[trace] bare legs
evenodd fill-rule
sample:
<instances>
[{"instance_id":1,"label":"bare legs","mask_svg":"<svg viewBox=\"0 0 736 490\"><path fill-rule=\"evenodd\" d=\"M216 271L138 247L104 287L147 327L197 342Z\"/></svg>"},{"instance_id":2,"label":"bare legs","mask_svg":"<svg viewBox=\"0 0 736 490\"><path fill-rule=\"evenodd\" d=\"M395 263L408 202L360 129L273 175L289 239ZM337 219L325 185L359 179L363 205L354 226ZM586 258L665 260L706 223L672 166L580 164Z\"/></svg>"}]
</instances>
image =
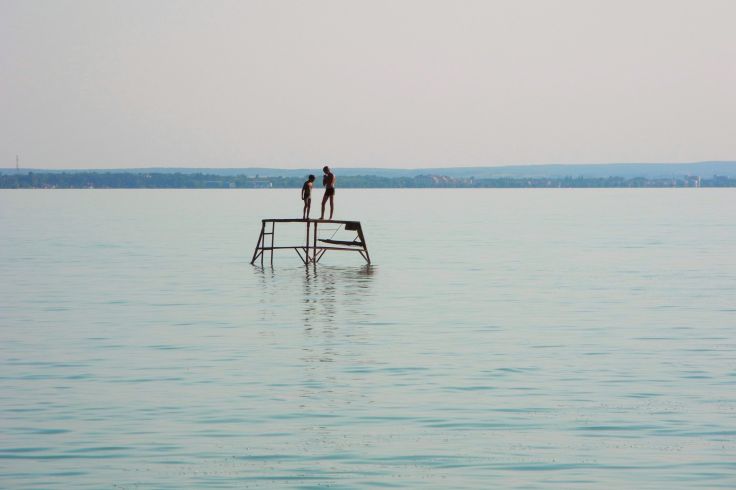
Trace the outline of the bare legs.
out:
<instances>
[{"instance_id":1,"label":"bare legs","mask_svg":"<svg viewBox=\"0 0 736 490\"><path fill-rule=\"evenodd\" d=\"M309 217L310 212L311 208L311 198L309 198L304 201L303 216L302 220L303 219L308 219Z\"/></svg>"},{"instance_id":2,"label":"bare legs","mask_svg":"<svg viewBox=\"0 0 736 490\"><path fill-rule=\"evenodd\" d=\"M332 220L334 209L334 195L327 195L327 193L326 192L322 199L321 208L321 215L320 219L324 219L325 210L325 206L328 199L329 199L330 205L330 215L329 219Z\"/></svg>"}]
</instances>

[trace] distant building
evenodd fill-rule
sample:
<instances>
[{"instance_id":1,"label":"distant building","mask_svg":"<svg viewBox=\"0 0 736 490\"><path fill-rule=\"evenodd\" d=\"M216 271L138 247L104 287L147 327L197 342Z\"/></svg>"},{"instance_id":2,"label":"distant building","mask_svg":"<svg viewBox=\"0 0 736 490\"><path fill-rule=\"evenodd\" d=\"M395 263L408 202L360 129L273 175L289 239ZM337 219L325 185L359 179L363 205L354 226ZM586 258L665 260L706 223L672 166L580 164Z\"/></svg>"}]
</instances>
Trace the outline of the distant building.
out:
<instances>
[{"instance_id":1,"label":"distant building","mask_svg":"<svg viewBox=\"0 0 736 490\"><path fill-rule=\"evenodd\" d=\"M250 181L252 188L272 188L273 186L272 182L271 181L263 180L255 180L255 179Z\"/></svg>"},{"instance_id":2,"label":"distant building","mask_svg":"<svg viewBox=\"0 0 736 490\"><path fill-rule=\"evenodd\" d=\"M700 176L687 176L686 179L686 186L690 187L694 187L698 188L701 187L701 180Z\"/></svg>"}]
</instances>

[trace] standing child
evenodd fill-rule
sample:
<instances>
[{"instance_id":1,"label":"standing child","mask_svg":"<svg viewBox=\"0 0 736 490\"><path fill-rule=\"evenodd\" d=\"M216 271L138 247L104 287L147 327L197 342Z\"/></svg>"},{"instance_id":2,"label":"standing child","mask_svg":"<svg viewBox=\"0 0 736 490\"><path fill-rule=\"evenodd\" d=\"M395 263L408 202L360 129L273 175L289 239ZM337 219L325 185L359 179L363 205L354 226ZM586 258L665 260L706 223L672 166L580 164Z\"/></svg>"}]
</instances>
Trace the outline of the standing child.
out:
<instances>
[{"instance_id":1,"label":"standing child","mask_svg":"<svg viewBox=\"0 0 736 490\"><path fill-rule=\"evenodd\" d=\"M301 192L301 197L304 202L303 215L303 219L309 219L309 217L311 206L311 192L315 179L314 175L310 174L307 181L304 182Z\"/></svg>"}]
</instances>

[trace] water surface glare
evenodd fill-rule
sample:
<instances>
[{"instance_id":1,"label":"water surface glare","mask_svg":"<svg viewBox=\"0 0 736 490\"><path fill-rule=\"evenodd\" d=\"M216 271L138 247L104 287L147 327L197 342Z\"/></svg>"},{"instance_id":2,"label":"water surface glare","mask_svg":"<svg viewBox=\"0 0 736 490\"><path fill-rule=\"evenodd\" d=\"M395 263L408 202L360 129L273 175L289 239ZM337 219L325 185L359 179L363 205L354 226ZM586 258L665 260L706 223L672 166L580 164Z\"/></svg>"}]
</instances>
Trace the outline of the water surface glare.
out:
<instances>
[{"instance_id":1,"label":"water surface glare","mask_svg":"<svg viewBox=\"0 0 736 490\"><path fill-rule=\"evenodd\" d=\"M1 191L0 205L0 488L530 488L582 489L595 488L736 488L736 192L727 189L547 190L338 190L336 219L361 219L374 264L366 267L358 254L327 253L317 268L305 268L292 251L276 255L273 268L249 265L262 217L295 217L300 214L299 190L147 190ZM289 236L287 230L277 229L277 240Z\"/></svg>"}]
</instances>

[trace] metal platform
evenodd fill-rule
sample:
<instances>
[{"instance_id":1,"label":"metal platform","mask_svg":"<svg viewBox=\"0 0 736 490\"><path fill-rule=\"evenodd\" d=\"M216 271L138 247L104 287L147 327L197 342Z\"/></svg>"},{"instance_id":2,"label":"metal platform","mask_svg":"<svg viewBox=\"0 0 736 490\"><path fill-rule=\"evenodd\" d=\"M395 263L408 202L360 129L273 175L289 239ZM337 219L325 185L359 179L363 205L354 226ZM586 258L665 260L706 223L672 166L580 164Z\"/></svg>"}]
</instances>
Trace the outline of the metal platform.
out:
<instances>
[{"instance_id":1,"label":"metal platform","mask_svg":"<svg viewBox=\"0 0 736 490\"><path fill-rule=\"evenodd\" d=\"M270 264L273 265L274 250L283 250L294 249L305 265L318 263L327 251L343 251L358 252L369 265L371 263L365 239L360 221L308 219L263 219L258 240L251 262L253 265L259 258L262 266L266 252L270 252ZM299 224L305 226L305 240L303 244L295 245L286 245L276 246L275 241L275 230L277 222L280 226ZM337 229L328 229L334 233L328 238L319 238L318 226L325 225L338 225ZM333 240L334 235L340 230L357 233L354 240ZM270 245L266 244L268 237L270 237Z\"/></svg>"}]
</instances>

